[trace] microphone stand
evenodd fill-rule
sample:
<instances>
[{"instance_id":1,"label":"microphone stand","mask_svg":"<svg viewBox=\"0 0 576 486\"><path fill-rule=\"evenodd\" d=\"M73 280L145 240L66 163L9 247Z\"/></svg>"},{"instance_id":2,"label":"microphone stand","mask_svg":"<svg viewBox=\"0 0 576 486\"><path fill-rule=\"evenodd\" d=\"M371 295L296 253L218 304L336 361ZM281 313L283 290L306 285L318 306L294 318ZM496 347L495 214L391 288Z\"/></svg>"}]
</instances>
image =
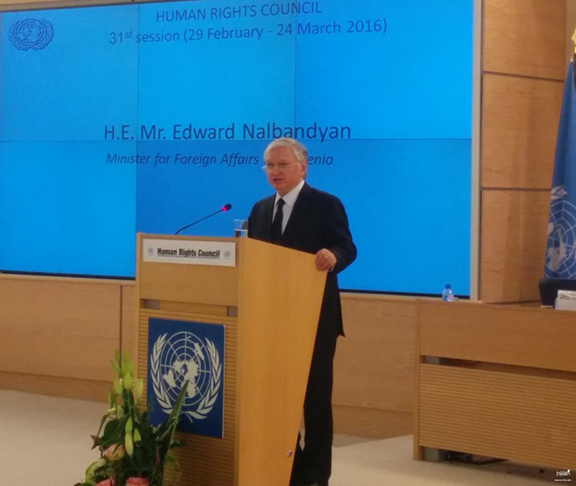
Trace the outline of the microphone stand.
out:
<instances>
[{"instance_id":1,"label":"microphone stand","mask_svg":"<svg viewBox=\"0 0 576 486\"><path fill-rule=\"evenodd\" d=\"M180 233L184 230L209 218L221 212L225 212L229 211L232 207L229 203L217 211L204 217L185 226L181 228L173 234L177 235Z\"/></svg>"}]
</instances>

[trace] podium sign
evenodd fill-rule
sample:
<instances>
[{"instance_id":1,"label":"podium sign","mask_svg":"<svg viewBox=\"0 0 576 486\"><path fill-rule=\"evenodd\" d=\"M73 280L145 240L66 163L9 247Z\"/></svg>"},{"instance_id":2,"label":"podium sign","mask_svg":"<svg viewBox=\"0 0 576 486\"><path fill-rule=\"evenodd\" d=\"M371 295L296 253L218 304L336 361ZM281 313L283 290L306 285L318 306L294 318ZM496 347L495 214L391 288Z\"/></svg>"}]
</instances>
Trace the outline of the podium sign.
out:
<instances>
[{"instance_id":1,"label":"podium sign","mask_svg":"<svg viewBox=\"0 0 576 486\"><path fill-rule=\"evenodd\" d=\"M236 266L236 244L230 242L198 240L189 240L187 241L177 240L143 239L143 261L148 262L153 262L183 264L230 266Z\"/></svg>"}]
</instances>

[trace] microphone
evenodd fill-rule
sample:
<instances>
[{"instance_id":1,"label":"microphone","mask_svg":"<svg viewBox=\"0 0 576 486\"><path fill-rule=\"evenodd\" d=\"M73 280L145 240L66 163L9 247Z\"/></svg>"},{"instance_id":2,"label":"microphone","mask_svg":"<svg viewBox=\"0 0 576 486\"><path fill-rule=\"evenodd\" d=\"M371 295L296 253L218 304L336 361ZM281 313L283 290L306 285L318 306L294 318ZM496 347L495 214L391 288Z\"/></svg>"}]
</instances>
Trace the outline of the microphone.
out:
<instances>
[{"instance_id":1,"label":"microphone","mask_svg":"<svg viewBox=\"0 0 576 486\"><path fill-rule=\"evenodd\" d=\"M184 230L215 215L220 213L229 211L232 207L233 206L229 203L220 208L219 210L202 218L187 225L181 228L173 234L177 235Z\"/></svg>"}]
</instances>

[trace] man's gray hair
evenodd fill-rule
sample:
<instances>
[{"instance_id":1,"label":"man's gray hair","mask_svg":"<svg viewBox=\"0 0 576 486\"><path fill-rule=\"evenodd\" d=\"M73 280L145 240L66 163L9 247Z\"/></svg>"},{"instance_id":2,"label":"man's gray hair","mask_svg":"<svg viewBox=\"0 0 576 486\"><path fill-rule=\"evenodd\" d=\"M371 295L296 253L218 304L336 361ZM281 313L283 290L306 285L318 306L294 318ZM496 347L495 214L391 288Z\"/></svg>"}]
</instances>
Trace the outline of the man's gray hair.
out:
<instances>
[{"instance_id":1,"label":"man's gray hair","mask_svg":"<svg viewBox=\"0 0 576 486\"><path fill-rule=\"evenodd\" d=\"M274 149L280 147L291 147L297 160L301 163L306 164L308 160L308 155L307 150L301 143L294 139L285 137L273 140L267 147L264 152L264 160L266 161L268 157L269 152Z\"/></svg>"}]
</instances>

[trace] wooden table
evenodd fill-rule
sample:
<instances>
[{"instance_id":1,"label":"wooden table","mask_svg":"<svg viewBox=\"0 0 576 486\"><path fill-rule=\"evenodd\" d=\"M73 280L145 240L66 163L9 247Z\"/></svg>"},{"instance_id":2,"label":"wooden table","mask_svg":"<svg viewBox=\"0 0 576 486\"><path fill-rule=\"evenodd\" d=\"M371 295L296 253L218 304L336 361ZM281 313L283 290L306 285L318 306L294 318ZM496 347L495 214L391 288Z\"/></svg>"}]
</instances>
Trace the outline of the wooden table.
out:
<instances>
[{"instance_id":1,"label":"wooden table","mask_svg":"<svg viewBox=\"0 0 576 486\"><path fill-rule=\"evenodd\" d=\"M423 460L425 448L456 451L562 469L576 469L576 313L518 306L487 305L473 302L455 303L422 301L418 302L417 321L417 370L416 377L417 401L414 458Z\"/></svg>"}]
</instances>

